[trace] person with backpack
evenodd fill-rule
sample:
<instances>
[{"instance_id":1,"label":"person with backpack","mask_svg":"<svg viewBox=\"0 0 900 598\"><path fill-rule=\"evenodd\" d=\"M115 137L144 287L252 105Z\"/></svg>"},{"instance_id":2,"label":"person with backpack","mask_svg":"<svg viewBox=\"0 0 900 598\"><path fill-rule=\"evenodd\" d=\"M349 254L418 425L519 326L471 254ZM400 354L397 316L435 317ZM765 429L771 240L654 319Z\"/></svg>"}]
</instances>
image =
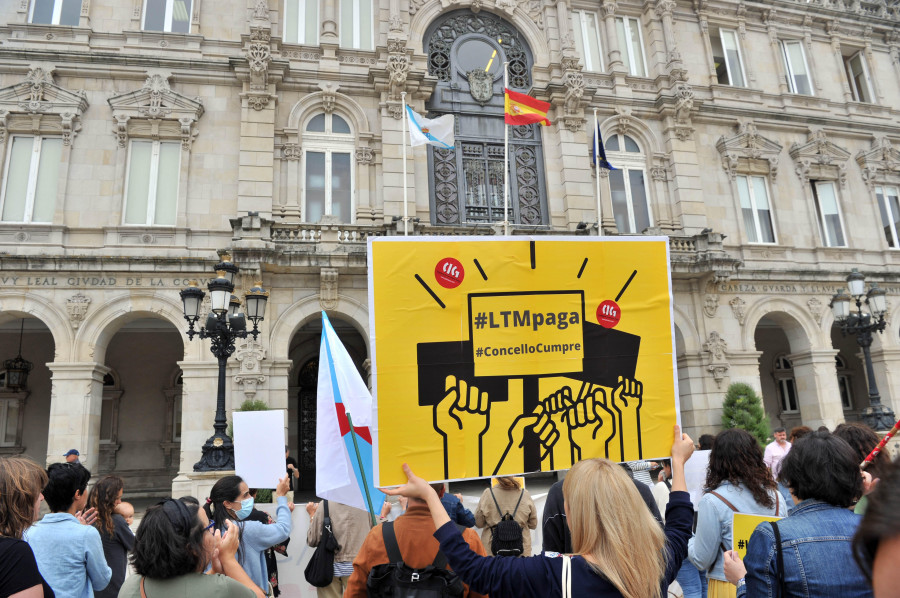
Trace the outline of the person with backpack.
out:
<instances>
[{"instance_id":1,"label":"person with backpack","mask_svg":"<svg viewBox=\"0 0 900 598\"><path fill-rule=\"evenodd\" d=\"M732 548L733 536L733 513L741 513L783 517L787 515L787 505L779 492L769 469L763 460L763 453L755 437L743 429L734 428L723 431L716 436L710 454L706 481L704 487L705 493L699 501L696 534L689 542L688 557L697 569L708 572L708 598L735 597L735 587L727 582L723 569L724 553Z\"/></svg>"},{"instance_id":2,"label":"person with backpack","mask_svg":"<svg viewBox=\"0 0 900 598\"><path fill-rule=\"evenodd\" d=\"M308 502L305 509L311 518L307 534L307 545L314 548L322 541L326 515L324 505L328 505L328 516L331 524L331 530L338 545L333 561L333 578L330 585L317 588L317 598L340 598L346 590L353 569L352 565L371 527L370 517L367 511L332 501L321 501L317 503Z\"/></svg>"},{"instance_id":3,"label":"person with backpack","mask_svg":"<svg viewBox=\"0 0 900 598\"><path fill-rule=\"evenodd\" d=\"M519 481L512 477L496 477L497 487L489 487L483 492L475 513L475 524L482 529L481 539L489 556L532 556L531 530L537 528L537 510L529 492L521 487Z\"/></svg>"},{"instance_id":4,"label":"person with backpack","mask_svg":"<svg viewBox=\"0 0 900 598\"><path fill-rule=\"evenodd\" d=\"M343 598L401 598L406 595L410 584L433 591L429 596L441 596L447 598L481 598L482 594L472 591L460 581L456 574L447 569L447 559L440 549L439 542L433 537L436 527L425 501L409 496L408 505L405 513L392 522L381 523L369 531L353 563L353 570ZM485 555L485 550L476 532L471 528L451 524L465 543L474 554ZM430 488L444 517L449 522L449 517L436 492Z\"/></svg>"},{"instance_id":5,"label":"person with backpack","mask_svg":"<svg viewBox=\"0 0 900 598\"><path fill-rule=\"evenodd\" d=\"M482 557L469 547L447 515L437 495L427 482L414 474L407 464L402 465L409 482L397 488L383 490L388 495L400 494L425 501L437 530L434 535L452 568L472 590L500 598L589 596L593 598L662 598L686 555L693 517L693 510L684 480L684 465L694 450L693 441L676 426L672 454L673 470L672 493L666 512L665 531L656 524L627 473L611 460L599 458L582 460L574 465L564 480L563 490L574 555L547 553L527 558Z\"/></svg>"}]
</instances>

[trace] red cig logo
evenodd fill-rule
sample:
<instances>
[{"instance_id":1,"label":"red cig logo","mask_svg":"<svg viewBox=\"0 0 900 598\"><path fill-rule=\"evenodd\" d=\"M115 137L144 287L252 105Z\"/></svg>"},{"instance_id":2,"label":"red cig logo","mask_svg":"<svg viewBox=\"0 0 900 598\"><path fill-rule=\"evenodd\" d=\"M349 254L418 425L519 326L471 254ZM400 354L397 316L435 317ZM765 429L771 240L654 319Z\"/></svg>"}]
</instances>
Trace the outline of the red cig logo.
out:
<instances>
[{"instance_id":1,"label":"red cig logo","mask_svg":"<svg viewBox=\"0 0 900 598\"><path fill-rule=\"evenodd\" d=\"M598 307L596 312L598 323L602 326L608 328L614 328L619 322L621 315L621 310L615 301L611 300L604 300Z\"/></svg>"},{"instance_id":2,"label":"red cig logo","mask_svg":"<svg viewBox=\"0 0 900 598\"><path fill-rule=\"evenodd\" d=\"M442 287L450 289L458 287L462 282L464 278L464 269L461 263L456 258L448 257L439 261L435 268L435 276L436 280Z\"/></svg>"}]
</instances>

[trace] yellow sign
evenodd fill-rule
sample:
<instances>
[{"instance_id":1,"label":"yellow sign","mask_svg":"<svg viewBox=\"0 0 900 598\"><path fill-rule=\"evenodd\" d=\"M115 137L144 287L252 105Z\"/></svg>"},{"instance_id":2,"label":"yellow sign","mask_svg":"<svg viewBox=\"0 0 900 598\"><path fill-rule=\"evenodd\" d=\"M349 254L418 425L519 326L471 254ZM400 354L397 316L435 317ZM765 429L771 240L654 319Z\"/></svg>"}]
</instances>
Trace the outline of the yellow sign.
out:
<instances>
[{"instance_id":1,"label":"yellow sign","mask_svg":"<svg viewBox=\"0 0 900 598\"><path fill-rule=\"evenodd\" d=\"M595 239L544 237L509 238L370 238L368 255L373 391L377 412L373 436L377 484L387 486L405 482L400 466L404 461L427 480L447 480L565 469L582 458L607 457L618 462L669 456L677 409L667 239L655 237Z\"/></svg>"},{"instance_id":2,"label":"yellow sign","mask_svg":"<svg viewBox=\"0 0 900 598\"><path fill-rule=\"evenodd\" d=\"M747 547L750 537L759 524L765 522L773 522L782 519L781 517L765 516L739 513L735 513L733 517L733 545L732 549L736 551L741 559L744 559L747 551Z\"/></svg>"}]
</instances>

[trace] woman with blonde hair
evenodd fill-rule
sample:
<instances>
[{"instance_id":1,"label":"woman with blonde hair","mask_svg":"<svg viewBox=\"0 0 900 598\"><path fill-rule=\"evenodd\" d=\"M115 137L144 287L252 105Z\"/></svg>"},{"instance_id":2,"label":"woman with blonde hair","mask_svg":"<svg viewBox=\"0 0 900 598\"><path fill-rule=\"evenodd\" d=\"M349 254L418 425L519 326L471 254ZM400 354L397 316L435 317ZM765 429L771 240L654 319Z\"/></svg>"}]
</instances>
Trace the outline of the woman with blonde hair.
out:
<instances>
[{"instance_id":1,"label":"woman with blonde hair","mask_svg":"<svg viewBox=\"0 0 900 598\"><path fill-rule=\"evenodd\" d=\"M575 554L570 557L552 553L526 558L482 557L471 550L449 518L434 490L404 464L408 482L399 488L384 490L388 494L426 500L437 530L434 535L454 572L474 591L496 598L518 598L522 596L558 597L564 595L618 598L660 598L676 575L687 552L687 542L690 537L693 511L684 481L684 466L694 449L693 441L675 425L675 441L672 447L673 482L664 532L649 512L630 478L617 464L605 459L586 459L572 467L564 482L565 509Z\"/></svg>"},{"instance_id":2,"label":"woman with blonde hair","mask_svg":"<svg viewBox=\"0 0 900 598\"><path fill-rule=\"evenodd\" d=\"M39 517L40 503L43 499L42 491L48 480L46 472L39 465L28 459L17 457L2 457L0 461L0 596L9 596L13 598L52 598L55 594L40 573L32 550L28 544L22 540L23 532Z\"/></svg>"},{"instance_id":3,"label":"woman with blonde hair","mask_svg":"<svg viewBox=\"0 0 900 598\"><path fill-rule=\"evenodd\" d=\"M522 544L521 556L532 556L531 534L530 530L537 528L537 510L530 494L526 489L522 488L518 480L512 477L502 476L495 479L497 483L496 487L489 487L483 492L474 516L477 527L482 528L481 538L488 555L494 556L492 549L493 529L507 513L518 524L521 530Z\"/></svg>"}]
</instances>

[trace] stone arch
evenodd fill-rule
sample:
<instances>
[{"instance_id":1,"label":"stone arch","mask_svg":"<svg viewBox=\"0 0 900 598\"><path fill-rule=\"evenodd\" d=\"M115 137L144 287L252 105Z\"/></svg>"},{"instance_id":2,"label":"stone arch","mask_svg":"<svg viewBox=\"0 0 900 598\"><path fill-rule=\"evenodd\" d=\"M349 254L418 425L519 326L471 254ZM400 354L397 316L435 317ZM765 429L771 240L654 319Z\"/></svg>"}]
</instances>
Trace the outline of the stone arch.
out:
<instances>
[{"instance_id":1,"label":"stone arch","mask_svg":"<svg viewBox=\"0 0 900 598\"><path fill-rule=\"evenodd\" d=\"M39 319L49 330L54 340L55 361L67 362L73 359L73 351L74 333L71 325L65 314L53 303L44 297L32 292L21 293L7 292L0 292L0 323L9 319L31 316Z\"/></svg>"},{"instance_id":2,"label":"stone arch","mask_svg":"<svg viewBox=\"0 0 900 598\"><path fill-rule=\"evenodd\" d=\"M755 331L761 319L767 316L782 325L791 347L791 352L795 353L812 348L830 346L830 338L825 342L822 337L823 332L809 313L800 305L789 299L778 298L761 301L751 306L747 312L742 332L742 351L755 351Z\"/></svg>"},{"instance_id":3,"label":"stone arch","mask_svg":"<svg viewBox=\"0 0 900 598\"><path fill-rule=\"evenodd\" d=\"M289 352L291 340L296 332L311 320L320 316L322 310L318 295L312 295L294 303L280 316L273 326L269 338L269 348L273 360L290 360ZM367 352L371 356L371 347L369 333L369 313L366 305L339 293L336 307L325 311L332 314L353 325L365 341Z\"/></svg>"},{"instance_id":4,"label":"stone arch","mask_svg":"<svg viewBox=\"0 0 900 598\"><path fill-rule=\"evenodd\" d=\"M601 133L605 139L613 134L620 133L628 135L636 139L641 147L642 154L646 157L649 163L653 155L664 152L663 146L657 134L642 120L629 115L617 114L608 118L600 123Z\"/></svg>"},{"instance_id":5,"label":"stone arch","mask_svg":"<svg viewBox=\"0 0 900 598\"><path fill-rule=\"evenodd\" d=\"M357 137L371 135L370 126L365 113L361 106L351 97L341 93L320 91L306 95L292 107L288 120L288 129L296 129L301 138L303 133L301 126L314 112L325 111L324 105L328 102L334 101L332 111L349 120L354 132Z\"/></svg>"},{"instance_id":6,"label":"stone arch","mask_svg":"<svg viewBox=\"0 0 900 598\"><path fill-rule=\"evenodd\" d=\"M537 25L534 20L522 7L523 3L517 3L511 14L507 12L491 10L485 7L480 9L508 22L524 36L532 55L534 71L536 74L550 67L550 59L549 44L542 31ZM469 9L477 13L481 0L462 0L454 4L451 9L445 10L442 3L428 3L417 11L411 19L409 44L415 55L424 56L424 40L426 32L437 19L447 13L456 11L460 9ZM535 79L533 86L539 84Z\"/></svg>"},{"instance_id":7,"label":"stone arch","mask_svg":"<svg viewBox=\"0 0 900 598\"><path fill-rule=\"evenodd\" d=\"M692 354L701 351L701 340L696 327L691 320L680 307L675 306L673 310L674 321L673 322L676 333L680 333L683 341L685 354Z\"/></svg>"},{"instance_id":8,"label":"stone arch","mask_svg":"<svg viewBox=\"0 0 900 598\"><path fill-rule=\"evenodd\" d=\"M86 319L75 338L74 356L79 361L92 361L104 364L106 349L111 339L122 326L130 321L147 317L162 319L172 324L179 333L184 347L188 346L182 305L174 291L145 293L133 292L116 297L99 306L97 310Z\"/></svg>"}]
</instances>

